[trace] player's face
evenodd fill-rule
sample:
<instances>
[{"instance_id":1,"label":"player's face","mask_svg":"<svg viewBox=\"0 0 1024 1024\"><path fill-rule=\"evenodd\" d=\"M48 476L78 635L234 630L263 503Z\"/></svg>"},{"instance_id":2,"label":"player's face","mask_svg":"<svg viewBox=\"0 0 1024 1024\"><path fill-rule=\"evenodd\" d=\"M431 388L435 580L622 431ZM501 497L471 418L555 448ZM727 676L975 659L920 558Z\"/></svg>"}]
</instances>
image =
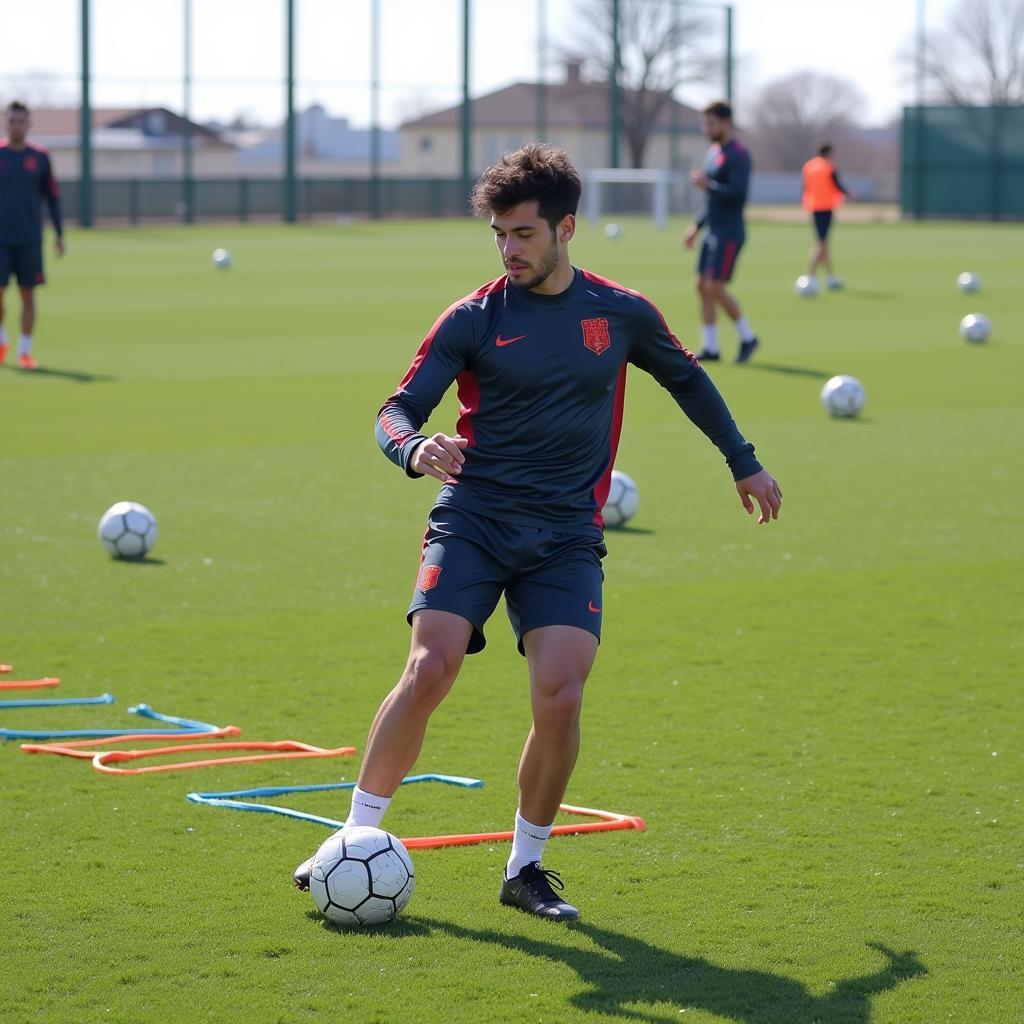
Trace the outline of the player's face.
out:
<instances>
[{"instance_id":1,"label":"player's face","mask_svg":"<svg viewBox=\"0 0 1024 1024\"><path fill-rule=\"evenodd\" d=\"M7 118L7 127L9 140L16 145L23 143L27 135L29 124L29 116L26 111L16 110L8 113Z\"/></svg>"},{"instance_id":2,"label":"player's face","mask_svg":"<svg viewBox=\"0 0 1024 1024\"><path fill-rule=\"evenodd\" d=\"M730 123L728 120L720 118L710 114L701 114L702 129L706 137L713 142L721 142L727 137Z\"/></svg>"},{"instance_id":3,"label":"player's face","mask_svg":"<svg viewBox=\"0 0 1024 1024\"><path fill-rule=\"evenodd\" d=\"M568 214L554 231L547 220L539 215L536 200L521 203L505 213L492 215L491 222L498 250L508 274L510 285L531 290L542 284L559 265L562 255L559 243L559 230L566 238L571 237L571 230L561 231L568 220L574 224L574 218Z\"/></svg>"}]
</instances>

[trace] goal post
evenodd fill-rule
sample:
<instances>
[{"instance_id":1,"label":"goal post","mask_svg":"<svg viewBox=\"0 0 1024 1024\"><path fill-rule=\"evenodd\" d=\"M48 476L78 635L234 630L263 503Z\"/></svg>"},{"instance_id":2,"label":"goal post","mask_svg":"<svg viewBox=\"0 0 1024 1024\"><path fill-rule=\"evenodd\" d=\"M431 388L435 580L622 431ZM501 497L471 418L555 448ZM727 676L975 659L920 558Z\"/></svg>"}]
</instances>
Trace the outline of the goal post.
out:
<instances>
[{"instance_id":1,"label":"goal post","mask_svg":"<svg viewBox=\"0 0 1024 1024\"><path fill-rule=\"evenodd\" d=\"M670 212L673 187L683 187L687 181L681 173L667 170L647 169L598 168L584 171L584 213L587 220L593 223L601 219L602 199L608 192L605 186L621 184L641 184L650 186L651 214L658 228L667 227Z\"/></svg>"}]
</instances>

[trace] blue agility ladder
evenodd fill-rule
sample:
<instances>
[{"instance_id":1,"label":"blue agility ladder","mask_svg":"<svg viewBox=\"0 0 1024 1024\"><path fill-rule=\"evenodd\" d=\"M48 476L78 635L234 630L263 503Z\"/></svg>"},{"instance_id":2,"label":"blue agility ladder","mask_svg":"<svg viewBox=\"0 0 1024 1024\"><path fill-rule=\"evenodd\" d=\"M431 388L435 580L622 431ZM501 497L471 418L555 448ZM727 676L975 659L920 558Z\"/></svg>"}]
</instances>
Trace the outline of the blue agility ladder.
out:
<instances>
[{"instance_id":1,"label":"blue agility ladder","mask_svg":"<svg viewBox=\"0 0 1024 1024\"><path fill-rule=\"evenodd\" d=\"M344 822L276 805L257 803L234 799L238 797L267 797L299 792L312 792L355 788L356 782L333 783L291 786L277 786L213 793L190 792L185 796L189 802L238 810L274 814L315 823L337 829L343 827ZM469 788L479 788L484 785L483 780L466 777L430 773L407 777L402 780L402 785L423 782L435 782Z\"/></svg>"},{"instance_id":2,"label":"blue agility ladder","mask_svg":"<svg viewBox=\"0 0 1024 1024\"><path fill-rule=\"evenodd\" d=\"M198 721L160 713L143 703L127 708L128 713L176 726L176 728L146 730L149 735L185 736L195 733L216 731L221 727ZM139 733L139 728L128 729L31 730L0 729L0 739L52 739L131 736ZM112 696L110 701L90 700L91 703L109 703L113 701Z\"/></svg>"}]
</instances>

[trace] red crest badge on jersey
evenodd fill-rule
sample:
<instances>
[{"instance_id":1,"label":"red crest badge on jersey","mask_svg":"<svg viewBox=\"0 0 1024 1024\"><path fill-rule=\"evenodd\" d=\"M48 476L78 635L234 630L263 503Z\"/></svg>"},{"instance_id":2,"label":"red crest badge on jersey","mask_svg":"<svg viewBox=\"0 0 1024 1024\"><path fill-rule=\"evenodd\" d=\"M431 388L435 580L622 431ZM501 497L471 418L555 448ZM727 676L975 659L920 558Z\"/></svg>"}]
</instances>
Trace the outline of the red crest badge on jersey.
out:
<instances>
[{"instance_id":1,"label":"red crest badge on jersey","mask_svg":"<svg viewBox=\"0 0 1024 1024\"><path fill-rule=\"evenodd\" d=\"M37 168L37 159L33 156L27 156L24 161L24 168L28 171L35 171Z\"/></svg>"},{"instance_id":2,"label":"red crest badge on jersey","mask_svg":"<svg viewBox=\"0 0 1024 1024\"><path fill-rule=\"evenodd\" d=\"M581 320L584 338L584 345L594 353L600 355L609 348L611 344L608 319L603 318Z\"/></svg>"},{"instance_id":3,"label":"red crest badge on jersey","mask_svg":"<svg viewBox=\"0 0 1024 1024\"><path fill-rule=\"evenodd\" d=\"M440 565L427 565L422 569L420 577L419 589L425 593L436 586L442 569Z\"/></svg>"}]
</instances>

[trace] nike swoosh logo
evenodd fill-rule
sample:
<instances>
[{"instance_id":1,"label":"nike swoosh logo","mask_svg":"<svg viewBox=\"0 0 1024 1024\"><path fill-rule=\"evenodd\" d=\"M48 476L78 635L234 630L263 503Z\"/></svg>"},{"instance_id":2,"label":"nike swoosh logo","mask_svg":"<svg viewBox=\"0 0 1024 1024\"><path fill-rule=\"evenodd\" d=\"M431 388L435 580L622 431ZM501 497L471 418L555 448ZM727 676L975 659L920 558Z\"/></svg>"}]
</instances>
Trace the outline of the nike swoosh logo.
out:
<instances>
[{"instance_id":1,"label":"nike swoosh logo","mask_svg":"<svg viewBox=\"0 0 1024 1024\"><path fill-rule=\"evenodd\" d=\"M588 601L588 610L593 613L601 613L602 609L600 607L596 607L592 601Z\"/></svg>"},{"instance_id":2,"label":"nike swoosh logo","mask_svg":"<svg viewBox=\"0 0 1024 1024\"><path fill-rule=\"evenodd\" d=\"M527 337L525 334L511 338L503 339L499 334L496 339L496 347L503 347L514 343Z\"/></svg>"}]
</instances>

